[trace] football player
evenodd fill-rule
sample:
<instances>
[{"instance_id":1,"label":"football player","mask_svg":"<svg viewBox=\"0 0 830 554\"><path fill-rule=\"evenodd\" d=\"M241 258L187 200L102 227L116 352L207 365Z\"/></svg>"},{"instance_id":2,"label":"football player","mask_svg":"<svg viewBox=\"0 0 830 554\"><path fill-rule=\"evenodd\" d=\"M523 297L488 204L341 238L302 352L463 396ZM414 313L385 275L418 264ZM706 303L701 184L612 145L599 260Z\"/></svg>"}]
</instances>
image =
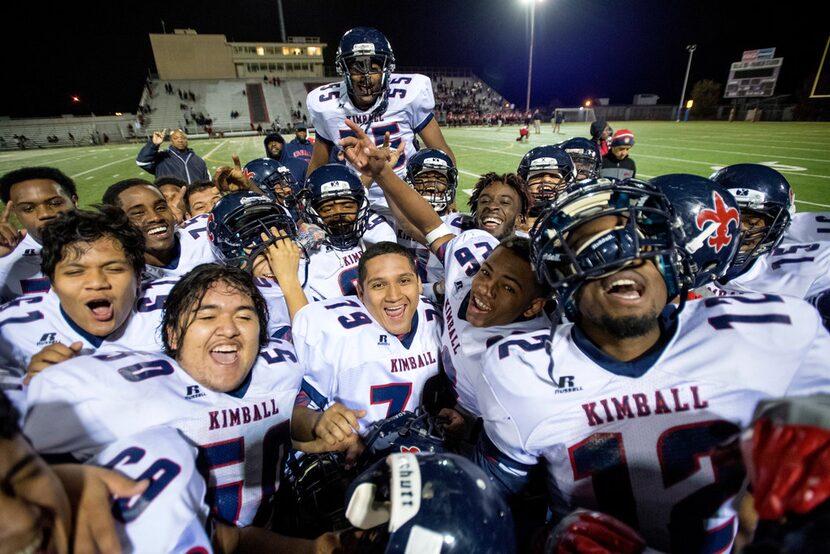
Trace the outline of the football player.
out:
<instances>
[{"instance_id":1,"label":"football player","mask_svg":"<svg viewBox=\"0 0 830 554\"><path fill-rule=\"evenodd\" d=\"M215 204L221 197L222 195L217 186L211 181L197 181L187 186L184 198L187 219L191 219L197 216L204 214L209 213Z\"/></svg>"},{"instance_id":2,"label":"football player","mask_svg":"<svg viewBox=\"0 0 830 554\"><path fill-rule=\"evenodd\" d=\"M750 292L784 294L801 298L810 298L830 288L830 242L794 243L781 244L790 222L793 205L793 195L791 187L783 175L769 167L756 164L737 164L721 169L711 177L731 192L740 206L741 230L741 241L740 248L725 276L708 287L713 294L726 295Z\"/></svg>"},{"instance_id":3,"label":"football player","mask_svg":"<svg viewBox=\"0 0 830 554\"><path fill-rule=\"evenodd\" d=\"M328 162L333 149L340 139L352 133L345 123L347 118L357 123L380 145L388 132L392 149L403 143L405 148L404 155L400 156L394 169L401 177L405 176L407 160L416 152L416 133L427 147L440 149L454 160L454 156L446 142L437 121L433 116L434 100L431 83L428 77L418 74L394 74L395 56L387 39L379 30L369 27L356 27L346 32L341 39L335 58L336 68L344 80L316 88L307 96L307 108L317 133L308 170L309 175ZM384 216L388 215L388 208L382 192L376 186L368 189L370 205Z\"/></svg>"},{"instance_id":4,"label":"football player","mask_svg":"<svg viewBox=\"0 0 830 554\"><path fill-rule=\"evenodd\" d=\"M62 213L76 208L78 198L74 181L58 169L47 167L28 167L9 172L0 179L0 198L5 204L0 220L0 302L6 302L23 294L47 292L49 288L48 278L41 272L41 240L40 229L47 223ZM23 231L19 231L8 222L12 212L23 227Z\"/></svg>"},{"instance_id":5,"label":"football player","mask_svg":"<svg viewBox=\"0 0 830 554\"><path fill-rule=\"evenodd\" d=\"M354 294L357 275L357 263L367 245L388 241L395 242L395 233L384 218L370 210L366 192L358 178L341 164L326 164L308 178L300 199L304 219L323 230L326 236L320 248L313 253L309 271L307 289L316 300Z\"/></svg>"},{"instance_id":6,"label":"football player","mask_svg":"<svg viewBox=\"0 0 830 554\"><path fill-rule=\"evenodd\" d=\"M811 243L825 241L830 241L830 212L797 212L792 215L790 224L784 236L783 242L798 243Z\"/></svg>"},{"instance_id":7,"label":"football player","mask_svg":"<svg viewBox=\"0 0 830 554\"><path fill-rule=\"evenodd\" d=\"M177 228L175 218L164 197L157 187L142 179L125 179L108 187L103 196L103 203L121 208L133 224L145 235L145 256L146 266L142 280L179 278L198 264L215 261L207 235L207 215L194 218Z\"/></svg>"},{"instance_id":8,"label":"football player","mask_svg":"<svg viewBox=\"0 0 830 554\"><path fill-rule=\"evenodd\" d=\"M305 371L302 388L292 422L294 440L305 441L322 438L335 450L350 449L349 459L360 450L354 433L364 434L370 424L405 411L414 411L421 403L421 396L425 381L438 373L441 326L440 314L432 305L420 299L421 285L412 257L406 249L394 242L384 242L368 247L358 265L357 296L330 299L310 304L299 311L294 319L292 333L298 357Z\"/></svg>"},{"instance_id":9,"label":"football player","mask_svg":"<svg viewBox=\"0 0 830 554\"><path fill-rule=\"evenodd\" d=\"M259 550L295 552L310 548L311 541L289 539L248 526L267 522L269 501L279 487L281 463L290 444L289 418L302 376L292 345L283 341L269 341L266 333L267 307L248 274L238 269L203 263L179 280L167 299L162 327L165 354L115 350L69 360L36 376L30 385L24 431L37 451L45 454L70 453L83 462L120 438L162 425L177 429L198 448L203 468L209 472L207 497L213 519L226 525L225 530L241 529L232 544L244 545L248 532L267 539Z\"/></svg>"},{"instance_id":10,"label":"football player","mask_svg":"<svg viewBox=\"0 0 830 554\"><path fill-rule=\"evenodd\" d=\"M208 223L209 237L213 245L215 256L225 264L245 270L252 275L269 308L268 335L274 337L280 337L291 324L294 314L309 301L302 287L307 283L309 259L301 259L301 251L295 242L297 231L291 215L287 209L264 196L247 191L229 193L218 201L210 215Z\"/></svg>"},{"instance_id":11,"label":"football player","mask_svg":"<svg viewBox=\"0 0 830 554\"><path fill-rule=\"evenodd\" d=\"M494 233L478 229L466 231L456 236L423 198L399 179L383 161L383 155L360 129L356 127L357 138L343 139L344 150L355 166L372 175L383 189L391 203L400 207L425 238L430 248L444 265L446 294L442 307L445 323L442 335L442 358L444 370L452 383L457 399L456 407L467 424L458 429L456 414L443 412L453 420L451 431L462 433L473 430L475 420L479 413L473 385L480 372L481 357L489 341L513 332L549 328L550 322L542 312L548 293L535 277L529 261L529 245L527 239L509 236L500 242ZM484 213L502 209L496 197L503 196L501 203L507 203L523 190L523 183L515 176L488 174L479 181L490 184L480 188L478 194ZM360 150L366 148L370 155L359 158ZM498 228L504 227L506 219L499 222ZM517 185L517 190L505 182Z\"/></svg>"},{"instance_id":12,"label":"football player","mask_svg":"<svg viewBox=\"0 0 830 554\"><path fill-rule=\"evenodd\" d=\"M150 351L161 351L161 343L156 334L164 301L170 284L161 282L147 287L139 297L139 279L144 263L144 238L119 209L105 206L100 213L75 210L63 214L43 227L42 267L51 284L51 291L44 294L24 295L0 307L0 357L5 368L14 370L12 377L21 377L28 372L30 376L60 361L113 344Z\"/></svg>"},{"instance_id":13,"label":"football player","mask_svg":"<svg viewBox=\"0 0 830 554\"><path fill-rule=\"evenodd\" d=\"M755 403L765 397L830 391L830 338L812 308L802 300L772 295L708 298L675 306L671 300L683 296L694 276L684 259L682 226L659 189L649 183L633 181L581 183L562 194L531 232L533 263L539 274L554 289L563 303L573 302L573 320L546 331L514 334L492 345L485 354L482 378L477 381L477 395L485 427L476 458L508 495L524 491L530 470L541 462L546 472L553 516L560 519L577 507L602 511L626 523L643 536L650 547L666 551L699 552L729 551L735 534L735 513L731 503L743 484L744 474L711 455L712 449L750 423Z\"/></svg>"},{"instance_id":14,"label":"football player","mask_svg":"<svg viewBox=\"0 0 830 554\"><path fill-rule=\"evenodd\" d=\"M599 178L602 164L602 158L598 147L596 143L583 137L576 137L565 140L557 145L566 152L571 158L575 167L575 181L591 178Z\"/></svg>"},{"instance_id":15,"label":"football player","mask_svg":"<svg viewBox=\"0 0 830 554\"><path fill-rule=\"evenodd\" d=\"M29 441L21 432L17 414L4 394L0 391L0 484L0 531L4 552L112 552L135 551L139 552L208 551L210 544L205 527L207 508L203 501L207 486L196 468L196 448L184 441L176 430L159 428L116 442L88 464L65 464L50 466L35 453Z\"/></svg>"},{"instance_id":16,"label":"football player","mask_svg":"<svg viewBox=\"0 0 830 554\"><path fill-rule=\"evenodd\" d=\"M520 227L525 232L530 229L540 215L565 188L575 181L576 170L573 162L569 154L559 147L554 145L546 145L532 148L521 160L516 172L525 182L531 201L527 216L521 223Z\"/></svg>"}]
</instances>

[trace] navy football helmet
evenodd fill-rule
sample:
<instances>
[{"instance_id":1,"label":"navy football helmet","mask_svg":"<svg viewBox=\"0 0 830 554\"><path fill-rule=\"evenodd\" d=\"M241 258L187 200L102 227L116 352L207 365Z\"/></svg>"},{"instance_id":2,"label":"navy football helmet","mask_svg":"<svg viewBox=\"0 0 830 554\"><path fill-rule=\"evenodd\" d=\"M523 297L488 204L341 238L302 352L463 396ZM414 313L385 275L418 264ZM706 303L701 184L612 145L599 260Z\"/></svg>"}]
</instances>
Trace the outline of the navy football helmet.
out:
<instances>
[{"instance_id":1,"label":"navy football helmet","mask_svg":"<svg viewBox=\"0 0 830 554\"><path fill-rule=\"evenodd\" d=\"M366 447L362 456L361 465L367 465L394 453L402 453L443 452L447 451L445 444L445 433L440 421L428 413L418 410L414 412L404 411L385 419L374 422L367 430L363 440Z\"/></svg>"},{"instance_id":2,"label":"navy football helmet","mask_svg":"<svg viewBox=\"0 0 830 554\"><path fill-rule=\"evenodd\" d=\"M668 199L675 214L683 224L685 235L684 251L694 275L693 288L701 287L722 277L727 270L738 249L740 241L740 212L737 203L731 193L719 184L707 178L686 174L671 174L650 179L651 183L658 186Z\"/></svg>"},{"instance_id":3,"label":"navy football helmet","mask_svg":"<svg viewBox=\"0 0 830 554\"><path fill-rule=\"evenodd\" d=\"M242 268L250 272L253 268L253 262L268 246L281 238L271 232L271 227L281 230L292 240L297 237L297 228L290 214L286 209L269 198L250 191L239 191L225 195L217 201L209 215L207 224L208 236L211 241L215 255L225 264ZM263 232L268 238L264 240L261 236Z\"/></svg>"},{"instance_id":4,"label":"navy football helmet","mask_svg":"<svg viewBox=\"0 0 830 554\"><path fill-rule=\"evenodd\" d=\"M602 164L602 160L599 149L596 143L588 139L581 137L574 137L561 142L558 146L568 153L574 163L575 169L575 180L580 180L599 177Z\"/></svg>"},{"instance_id":5,"label":"navy football helmet","mask_svg":"<svg viewBox=\"0 0 830 554\"><path fill-rule=\"evenodd\" d=\"M757 258L771 251L780 244L789 225L794 208L794 194L786 178L777 171L767 166L756 164L736 164L721 169L712 175L711 179L717 182L732 193L740 207L742 223L739 251L722 280L726 282L740 275L749 269ZM750 221L757 222L760 217L765 223L747 228Z\"/></svg>"},{"instance_id":6,"label":"navy football helmet","mask_svg":"<svg viewBox=\"0 0 830 554\"><path fill-rule=\"evenodd\" d=\"M246 177L271 199L289 207L294 206L296 196L302 188L286 166L279 162L270 158L259 158L249 162L244 166L243 171Z\"/></svg>"},{"instance_id":7,"label":"navy football helmet","mask_svg":"<svg viewBox=\"0 0 830 554\"><path fill-rule=\"evenodd\" d=\"M530 217L538 217L542 211L554 201L559 194L575 181L575 169L574 164L570 157L563 149L553 145L546 145L532 148L521 160L517 169L517 173L525 182L533 201L529 213ZM535 176L545 174L558 175L560 179L558 183L546 182L530 184Z\"/></svg>"},{"instance_id":8,"label":"navy football helmet","mask_svg":"<svg viewBox=\"0 0 830 554\"><path fill-rule=\"evenodd\" d=\"M372 553L379 552L392 553L415 552L427 554L449 553L508 554L516 551L512 517L506 502L483 471L471 461L454 454L393 454L377 462L363 473L352 483L347 494L347 518L357 528L366 530L355 551Z\"/></svg>"},{"instance_id":9,"label":"navy football helmet","mask_svg":"<svg viewBox=\"0 0 830 554\"><path fill-rule=\"evenodd\" d=\"M390 43L380 31L371 27L356 27L344 33L336 52L335 63L338 74L343 76L349 95L356 106L362 109L355 101L356 96L366 95L355 91L355 85L351 78L352 73L362 75L362 82L368 87L371 83L372 65L377 64L382 75L379 85L366 90L373 96L373 106L378 107L378 102L385 104L387 91L390 77L395 68L395 58Z\"/></svg>"},{"instance_id":10,"label":"navy football helmet","mask_svg":"<svg viewBox=\"0 0 830 554\"><path fill-rule=\"evenodd\" d=\"M300 199L302 212L308 222L318 226L327 234L326 240L334 249L345 250L357 246L365 231L369 215L369 204L364 187L357 176L351 173L343 164L327 164L316 169L307 180ZM334 201L344 201L349 199L355 203L355 208L351 213L345 212L329 214Z\"/></svg>"},{"instance_id":11,"label":"navy football helmet","mask_svg":"<svg viewBox=\"0 0 830 554\"><path fill-rule=\"evenodd\" d=\"M425 148L418 151L409 159L406 168L406 180L423 198L429 202L437 213L443 214L454 201L458 183L458 172L451 158L441 150ZM418 179L422 174L427 174L434 172L443 175L445 179L443 192L438 190L441 181Z\"/></svg>"},{"instance_id":12,"label":"navy football helmet","mask_svg":"<svg viewBox=\"0 0 830 554\"><path fill-rule=\"evenodd\" d=\"M345 470L345 457L343 453L333 452L318 454L299 453L295 452L288 457L285 468L285 481L289 490L289 499L293 509L286 514L291 517L290 532L304 537L315 538L322 533L341 530L350 526L345 516L345 495L349 485L357 475L356 469Z\"/></svg>"},{"instance_id":13,"label":"navy football helmet","mask_svg":"<svg viewBox=\"0 0 830 554\"><path fill-rule=\"evenodd\" d=\"M654 259L665 281L669 300L686 290L692 282L692 276L682 252L685 237L682 224L674 214L666 197L655 185L634 179L617 181L601 178L576 183L567 189L538 220L530 232L531 246L531 259L540 281L551 286L563 302L568 302L575 290L587 280L603 278L643 259ZM615 216L622 218L620 224L612 228L598 231L577 244L573 244L569 235L578 228L605 216Z\"/></svg>"}]
</instances>

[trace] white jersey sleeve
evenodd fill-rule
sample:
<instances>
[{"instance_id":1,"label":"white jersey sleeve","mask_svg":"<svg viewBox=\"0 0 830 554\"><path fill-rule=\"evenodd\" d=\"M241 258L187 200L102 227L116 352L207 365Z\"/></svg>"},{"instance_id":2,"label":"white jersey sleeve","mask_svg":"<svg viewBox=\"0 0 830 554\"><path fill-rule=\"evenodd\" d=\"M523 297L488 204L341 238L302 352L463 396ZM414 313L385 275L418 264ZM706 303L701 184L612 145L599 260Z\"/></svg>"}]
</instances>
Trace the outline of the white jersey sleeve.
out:
<instances>
[{"instance_id":1,"label":"white jersey sleeve","mask_svg":"<svg viewBox=\"0 0 830 554\"><path fill-rule=\"evenodd\" d=\"M367 222L366 229L362 238L364 242L368 245L376 244L380 242L397 242L396 234L394 230L384 217L370 210L369 218Z\"/></svg>"},{"instance_id":2,"label":"white jersey sleeve","mask_svg":"<svg viewBox=\"0 0 830 554\"><path fill-rule=\"evenodd\" d=\"M443 244L436 255L443 264L445 269L445 284L448 290L458 280L471 279L478 271L482 263L498 245L500 241L484 230L473 229L464 232Z\"/></svg>"},{"instance_id":3,"label":"white jersey sleeve","mask_svg":"<svg viewBox=\"0 0 830 554\"><path fill-rule=\"evenodd\" d=\"M167 427L154 427L113 443L88 462L89 464L115 470L137 481L148 479L152 482L145 492L137 497L115 500L113 507L117 530L124 552L177 552L208 553L212 551L211 542L207 532L208 506L205 501L207 484L196 465L198 449L177 430Z\"/></svg>"},{"instance_id":4,"label":"white jersey sleeve","mask_svg":"<svg viewBox=\"0 0 830 554\"><path fill-rule=\"evenodd\" d=\"M51 286L49 280L41 271L41 245L30 235L26 235L14 250L4 257L0 258L0 303L4 303L24 294L36 294L48 292Z\"/></svg>"},{"instance_id":5,"label":"white jersey sleeve","mask_svg":"<svg viewBox=\"0 0 830 554\"><path fill-rule=\"evenodd\" d=\"M830 212L798 212L793 217L783 239L784 243L809 243L825 241L830 241Z\"/></svg>"},{"instance_id":6,"label":"white jersey sleeve","mask_svg":"<svg viewBox=\"0 0 830 554\"><path fill-rule=\"evenodd\" d=\"M390 88L389 95L391 99L403 94L410 95L414 98L406 104L406 111L416 133L418 133L432 120L435 103L431 81L428 77L419 74L393 75L390 79Z\"/></svg>"}]
</instances>

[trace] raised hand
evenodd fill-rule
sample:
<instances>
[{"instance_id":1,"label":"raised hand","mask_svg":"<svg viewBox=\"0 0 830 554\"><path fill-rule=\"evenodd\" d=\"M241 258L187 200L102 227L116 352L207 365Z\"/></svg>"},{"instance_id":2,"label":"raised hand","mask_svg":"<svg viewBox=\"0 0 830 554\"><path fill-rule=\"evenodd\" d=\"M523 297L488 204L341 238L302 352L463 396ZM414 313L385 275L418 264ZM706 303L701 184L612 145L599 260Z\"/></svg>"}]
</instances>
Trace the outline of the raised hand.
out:
<instances>
[{"instance_id":1,"label":"raised hand","mask_svg":"<svg viewBox=\"0 0 830 554\"><path fill-rule=\"evenodd\" d=\"M387 164L387 157L386 152L380 149L374 144L374 140L364 133L363 129L347 118L344 123L354 132L356 136L341 139L340 144L343 153L346 159L359 171L363 174L368 176L375 177L381 173Z\"/></svg>"},{"instance_id":2,"label":"raised hand","mask_svg":"<svg viewBox=\"0 0 830 554\"><path fill-rule=\"evenodd\" d=\"M155 131L152 136L152 140L153 144L158 145L156 146L160 145L164 142L166 135L167 137L168 129L166 128L160 131Z\"/></svg>"},{"instance_id":3,"label":"raised hand","mask_svg":"<svg viewBox=\"0 0 830 554\"><path fill-rule=\"evenodd\" d=\"M24 384L28 384L34 376L46 368L77 356L83 348L83 343L80 341L76 341L68 346L61 343L54 343L45 347L32 357L27 369L27 373L24 379Z\"/></svg>"},{"instance_id":4,"label":"raised hand","mask_svg":"<svg viewBox=\"0 0 830 554\"><path fill-rule=\"evenodd\" d=\"M16 229L9 221L13 203L11 199L6 205L0 217L0 257L3 257L11 253L25 236L26 231Z\"/></svg>"}]
</instances>

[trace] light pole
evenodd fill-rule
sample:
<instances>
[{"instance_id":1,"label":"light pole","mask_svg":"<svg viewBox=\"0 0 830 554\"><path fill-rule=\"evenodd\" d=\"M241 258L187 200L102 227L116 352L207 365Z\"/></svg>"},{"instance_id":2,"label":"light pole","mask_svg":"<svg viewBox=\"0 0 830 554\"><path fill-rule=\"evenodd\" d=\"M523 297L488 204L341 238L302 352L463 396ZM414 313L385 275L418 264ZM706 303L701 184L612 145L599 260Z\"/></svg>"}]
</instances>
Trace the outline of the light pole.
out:
<instances>
[{"instance_id":1,"label":"light pole","mask_svg":"<svg viewBox=\"0 0 830 554\"><path fill-rule=\"evenodd\" d=\"M530 26L529 62L528 67L527 89L526 106L526 112L530 112L531 86L533 57L534 35L535 26L534 22L535 16L535 6L537 2L541 3L543 0L521 0L525 3L530 3L530 10L529 14Z\"/></svg>"},{"instance_id":2,"label":"light pole","mask_svg":"<svg viewBox=\"0 0 830 554\"><path fill-rule=\"evenodd\" d=\"M676 121L680 122L688 79L691 65L692 59L693 54L697 46L695 43L691 45L687 45L686 49L689 53L689 57L685 76L682 91L678 108L677 117Z\"/></svg>"}]
</instances>

